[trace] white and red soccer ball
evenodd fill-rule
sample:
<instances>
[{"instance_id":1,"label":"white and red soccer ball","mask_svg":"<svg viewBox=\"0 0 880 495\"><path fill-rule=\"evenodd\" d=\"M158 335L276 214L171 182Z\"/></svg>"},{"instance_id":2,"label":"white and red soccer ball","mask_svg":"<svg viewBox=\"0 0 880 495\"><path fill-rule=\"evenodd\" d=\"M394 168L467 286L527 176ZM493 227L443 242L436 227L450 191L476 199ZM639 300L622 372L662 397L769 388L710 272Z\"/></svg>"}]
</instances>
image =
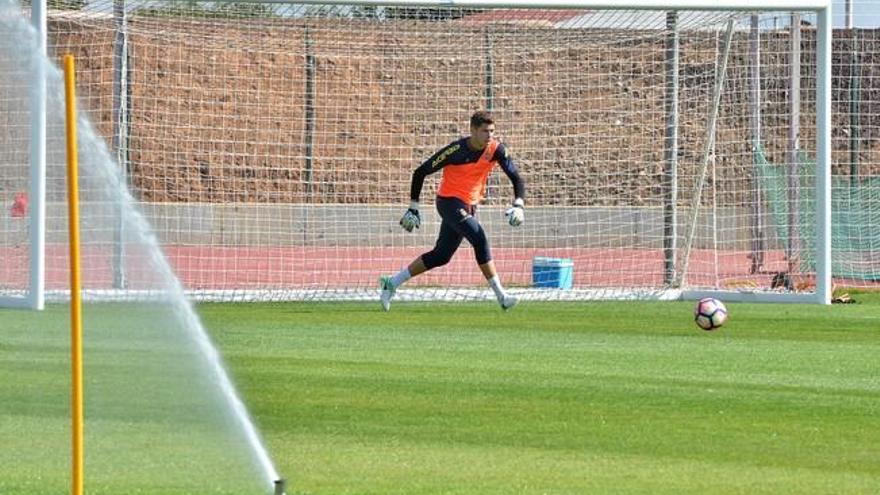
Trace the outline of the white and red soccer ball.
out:
<instances>
[{"instance_id":1,"label":"white and red soccer ball","mask_svg":"<svg viewBox=\"0 0 880 495\"><path fill-rule=\"evenodd\" d=\"M727 309L721 301L715 298L707 297L699 300L696 305L694 312L695 321L698 327L707 331L712 331L722 326L727 321L728 315Z\"/></svg>"}]
</instances>

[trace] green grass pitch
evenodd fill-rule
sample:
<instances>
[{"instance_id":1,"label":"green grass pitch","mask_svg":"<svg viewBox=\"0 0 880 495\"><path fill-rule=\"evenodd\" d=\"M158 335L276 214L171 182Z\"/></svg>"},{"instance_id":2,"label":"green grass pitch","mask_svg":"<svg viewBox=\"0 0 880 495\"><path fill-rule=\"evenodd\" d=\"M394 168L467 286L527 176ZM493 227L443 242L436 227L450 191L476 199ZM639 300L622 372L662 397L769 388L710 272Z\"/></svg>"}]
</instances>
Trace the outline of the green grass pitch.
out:
<instances>
[{"instance_id":1,"label":"green grass pitch","mask_svg":"<svg viewBox=\"0 0 880 495\"><path fill-rule=\"evenodd\" d=\"M692 302L523 303L508 314L489 303L397 303L385 314L373 303L204 304L198 308L261 432L280 472L289 480L289 494L880 494L880 294L856 294L858 304L825 306L728 303L731 319L721 330L707 334L692 322ZM41 340L39 329L48 321L63 327L67 308L55 305L42 313L0 310L0 493L6 495L66 493L67 364L63 346ZM199 466L192 479L155 479L135 470L119 469L114 458L87 459L87 493L191 494L227 493L224 488L202 482L217 477L220 466ZM116 428L100 430L111 441L127 442L133 455L150 444L130 441L128 431L148 430L154 421L135 417ZM57 456L43 456L45 438L60 440Z\"/></svg>"}]
</instances>

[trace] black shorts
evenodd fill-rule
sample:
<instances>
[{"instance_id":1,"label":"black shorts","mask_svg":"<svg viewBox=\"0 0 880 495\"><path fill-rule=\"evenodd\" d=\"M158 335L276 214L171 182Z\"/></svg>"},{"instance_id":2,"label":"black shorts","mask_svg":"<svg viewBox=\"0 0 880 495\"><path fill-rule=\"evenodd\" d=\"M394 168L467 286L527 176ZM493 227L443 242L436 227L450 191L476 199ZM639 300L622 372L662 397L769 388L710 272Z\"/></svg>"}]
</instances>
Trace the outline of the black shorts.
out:
<instances>
[{"instance_id":1,"label":"black shorts","mask_svg":"<svg viewBox=\"0 0 880 495\"><path fill-rule=\"evenodd\" d=\"M436 202L437 209L442 219L439 235L433 250L422 255L422 261L428 269L447 264L460 245L462 240L466 238L473 247L477 263L481 265L486 263L492 259L489 244L484 230L475 217L476 205L469 205L457 198L443 197L438 196Z\"/></svg>"}]
</instances>

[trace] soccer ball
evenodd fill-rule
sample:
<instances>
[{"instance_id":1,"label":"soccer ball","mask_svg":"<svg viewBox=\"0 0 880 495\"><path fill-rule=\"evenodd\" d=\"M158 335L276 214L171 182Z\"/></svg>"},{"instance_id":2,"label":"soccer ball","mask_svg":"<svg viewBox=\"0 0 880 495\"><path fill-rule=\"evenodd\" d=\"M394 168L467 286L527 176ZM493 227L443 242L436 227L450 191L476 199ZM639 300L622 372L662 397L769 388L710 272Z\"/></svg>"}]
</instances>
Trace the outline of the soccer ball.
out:
<instances>
[{"instance_id":1,"label":"soccer ball","mask_svg":"<svg viewBox=\"0 0 880 495\"><path fill-rule=\"evenodd\" d=\"M728 315L726 307L720 300L713 298L703 298L697 302L694 313L696 324L702 329L708 331L714 330L720 327L726 322Z\"/></svg>"}]
</instances>

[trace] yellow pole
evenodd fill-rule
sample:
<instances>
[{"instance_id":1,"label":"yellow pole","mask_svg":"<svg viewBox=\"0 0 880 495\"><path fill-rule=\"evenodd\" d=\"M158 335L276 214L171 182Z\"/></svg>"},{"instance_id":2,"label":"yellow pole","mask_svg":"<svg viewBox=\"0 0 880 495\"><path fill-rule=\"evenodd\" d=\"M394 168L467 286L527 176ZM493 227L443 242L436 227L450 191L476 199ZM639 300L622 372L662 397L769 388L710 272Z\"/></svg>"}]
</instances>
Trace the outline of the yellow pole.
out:
<instances>
[{"instance_id":1,"label":"yellow pole","mask_svg":"<svg viewBox=\"0 0 880 495\"><path fill-rule=\"evenodd\" d=\"M70 263L71 304L71 347L72 379L72 495L82 495L84 491L83 460L84 447L83 436L83 377L82 354L82 331L79 218L78 163L75 88L75 64L73 55L65 55L64 60L66 115L67 168Z\"/></svg>"}]
</instances>

